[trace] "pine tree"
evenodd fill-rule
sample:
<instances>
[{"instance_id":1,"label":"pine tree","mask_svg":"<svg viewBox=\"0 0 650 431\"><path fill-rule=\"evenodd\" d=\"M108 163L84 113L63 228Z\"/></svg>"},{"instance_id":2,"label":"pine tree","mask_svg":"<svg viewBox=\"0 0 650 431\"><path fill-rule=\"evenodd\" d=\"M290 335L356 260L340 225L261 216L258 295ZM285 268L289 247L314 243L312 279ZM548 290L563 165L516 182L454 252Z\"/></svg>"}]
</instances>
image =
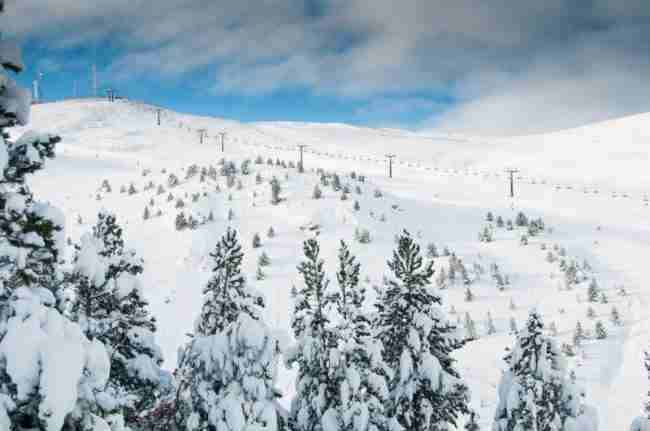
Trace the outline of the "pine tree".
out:
<instances>
[{"instance_id":1,"label":"pine tree","mask_svg":"<svg viewBox=\"0 0 650 431\"><path fill-rule=\"evenodd\" d=\"M257 233L256 232L253 236L252 243L252 247L254 248L258 248L262 246L260 235Z\"/></svg>"},{"instance_id":2,"label":"pine tree","mask_svg":"<svg viewBox=\"0 0 650 431\"><path fill-rule=\"evenodd\" d=\"M447 287L447 276L445 270L441 267L436 280L436 285L437 283L438 288L443 289Z\"/></svg>"},{"instance_id":3,"label":"pine tree","mask_svg":"<svg viewBox=\"0 0 650 431\"><path fill-rule=\"evenodd\" d=\"M360 205L358 201L355 201L353 207L354 210L358 212L359 210L360 212Z\"/></svg>"},{"instance_id":4,"label":"pine tree","mask_svg":"<svg viewBox=\"0 0 650 431\"><path fill-rule=\"evenodd\" d=\"M201 312L195 324L195 333L201 335L213 335L223 331L230 324L234 323L238 316L243 313L248 315L255 320L259 319L258 308L264 305L264 299L249 287L244 276L241 272L241 266L243 258L242 249L238 239L236 230L228 228L225 234L216 245L214 250L210 255L213 261L212 276L203 290L204 302Z\"/></svg>"},{"instance_id":5,"label":"pine tree","mask_svg":"<svg viewBox=\"0 0 650 431\"><path fill-rule=\"evenodd\" d=\"M180 231L185 229L188 227L188 223L186 218L184 212L180 211L182 212L178 213L175 219L175 226L176 230Z\"/></svg>"},{"instance_id":6,"label":"pine tree","mask_svg":"<svg viewBox=\"0 0 650 431\"><path fill-rule=\"evenodd\" d=\"M475 323L468 312L466 312L465 317L464 325L465 333L465 340L470 341L472 341L478 339L478 335L476 330Z\"/></svg>"},{"instance_id":7,"label":"pine tree","mask_svg":"<svg viewBox=\"0 0 650 431\"><path fill-rule=\"evenodd\" d=\"M143 220L148 220L150 217L151 216L149 211L149 207L147 206L145 206L145 209L143 215Z\"/></svg>"},{"instance_id":8,"label":"pine tree","mask_svg":"<svg viewBox=\"0 0 650 431\"><path fill-rule=\"evenodd\" d=\"M515 224L519 227L526 227L528 224L528 219L523 212L519 212L516 217Z\"/></svg>"},{"instance_id":9,"label":"pine tree","mask_svg":"<svg viewBox=\"0 0 650 431\"><path fill-rule=\"evenodd\" d=\"M447 321L441 308L442 302L430 286L433 273L433 261L424 262L420 247L405 230L398 240L397 248L388 264L393 276L385 279L384 288L379 294L376 318L373 325L377 330L377 335L384 347L383 355L385 363L393 370L389 385L392 398L389 407L390 415L403 427L410 430L420 430L441 429L451 425L455 426L459 415L469 413L468 402L468 389L455 369L450 353L462 345L454 334L456 328ZM436 369L436 375L428 374Z\"/></svg>"},{"instance_id":10,"label":"pine tree","mask_svg":"<svg viewBox=\"0 0 650 431\"><path fill-rule=\"evenodd\" d=\"M322 195L322 192L318 184L314 186L314 189L312 194L312 198L315 199L321 199Z\"/></svg>"},{"instance_id":11,"label":"pine tree","mask_svg":"<svg viewBox=\"0 0 650 431\"><path fill-rule=\"evenodd\" d=\"M594 331L596 338L601 340L607 338L607 332L604 325L599 319L595 324L595 328Z\"/></svg>"},{"instance_id":12,"label":"pine tree","mask_svg":"<svg viewBox=\"0 0 650 431\"><path fill-rule=\"evenodd\" d=\"M590 302L597 302L600 294L600 289L594 277L592 279L589 285L587 295Z\"/></svg>"},{"instance_id":13,"label":"pine tree","mask_svg":"<svg viewBox=\"0 0 650 431\"><path fill-rule=\"evenodd\" d=\"M582 345L582 343L586 337L580 321L576 322L576 327L574 331L573 338L573 342L574 346L578 347Z\"/></svg>"},{"instance_id":14,"label":"pine tree","mask_svg":"<svg viewBox=\"0 0 650 431\"><path fill-rule=\"evenodd\" d=\"M338 174L334 173L332 177L332 183L331 181L332 188L335 192L340 190L341 189L341 185L340 178Z\"/></svg>"},{"instance_id":15,"label":"pine tree","mask_svg":"<svg viewBox=\"0 0 650 431\"><path fill-rule=\"evenodd\" d=\"M472 302L474 299L474 295L470 288L468 286L465 290L465 294L464 296L465 302Z\"/></svg>"},{"instance_id":16,"label":"pine tree","mask_svg":"<svg viewBox=\"0 0 650 431\"><path fill-rule=\"evenodd\" d=\"M282 201L281 194L281 188L279 180L275 177L274 176L270 182L271 190L271 204L273 205L277 205Z\"/></svg>"},{"instance_id":17,"label":"pine tree","mask_svg":"<svg viewBox=\"0 0 650 431\"><path fill-rule=\"evenodd\" d=\"M543 325L540 315L532 310L524 328L518 333L515 347L504 357L509 369L504 374L498 387L499 401L495 416L494 430L499 431L532 430L564 430L575 429L576 419L580 412L580 394L577 388L568 378L566 364L561 352L553 339L543 335Z\"/></svg>"},{"instance_id":18,"label":"pine tree","mask_svg":"<svg viewBox=\"0 0 650 431\"><path fill-rule=\"evenodd\" d=\"M587 317L590 318L594 318L596 314L594 308L590 306L589 306L587 310Z\"/></svg>"},{"instance_id":19,"label":"pine tree","mask_svg":"<svg viewBox=\"0 0 650 431\"><path fill-rule=\"evenodd\" d=\"M266 252L262 252L258 259L258 266L264 267L262 266L267 266L270 264L270 260Z\"/></svg>"},{"instance_id":20,"label":"pine tree","mask_svg":"<svg viewBox=\"0 0 650 431\"><path fill-rule=\"evenodd\" d=\"M235 431L258 430L277 430L280 422L274 400L279 395L274 386L277 366L277 343L266 324L256 316L260 314L247 308L250 304L248 295L241 296L238 290L219 300L228 313L228 319L220 320L226 327L213 334L206 334L199 331L179 354L179 373L182 377L176 403L182 407L176 412L178 428L190 430L230 430ZM211 307L217 298L208 292L204 300L204 310ZM217 328L209 324L204 328L211 332Z\"/></svg>"},{"instance_id":21,"label":"pine tree","mask_svg":"<svg viewBox=\"0 0 650 431\"><path fill-rule=\"evenodd\" d=\"M334 301L334 297L327 292L329 283L323 269L324 263L320 256L320 248L316 239L307 239L303 245L305 259L297 268L303 279L300 288L293 288L294 310L291 324L297 345L287 353L286 360L289 366L297 365L296 394L292 402L289 419L290 429L297 431L305 431L318 430L324 419L325 412L334 407L339 397L333 371L337 364L331 364L332 355L329 353L337 348L336 339L332 331L328 310Z\"/></svg>"},{"instance_id":22,"label":"pine tree","mask_svg":"<svg viewBox=\"0 0 650 431\"><path fill-rule=\"evenodd\" d=\"M608 304L608 299L605 293L606 292L601 292L600 297L600 303L603 304Z\"/></svg>"},{"instance_id":23,"label":"pine tree","mask_svg":"<svg viewBox=\"0 0 650 431\"><path fill-rule=\"evenodd\" d=\"M340 398L333 400L333 405L324 413L324 422L336 423L338 430L351 430L366 429L387 430L388 420L386 413L386 405L389 398L386 375L381 356L382 347L380 342L372 337L370 316L364 311L365 295L365 287L359 283L360 264L356 260L345 243L341 241L338 254L339 262L337 277L339 291L333 296L341 322L337 325L335 334L339 348L338 358L339 364L335 371L335 381Z\"/></svg>"},{"instance_id":24,"label":"pine tree","mask_svg":"<svg viewBox=\"0 0 650 431\"><path fill-rule=\"evenodd\" d=\"M262 267L258 262L258 264L256 272L256 280L260 281L265 279L266 277L266 275L262 269Z\"/></svg>"},{"instance_id":25,"label":"pine tree","mask_svg":"<svg viewBox=\"0 0 650 431\"><path fill-rule=\"evenodd\" d=\"M436 247L434 243L429 243L427 246L427 256L429 259L433 259L439 257L439 254Z\"/></svg>"},{"instance_id":26,"label":"pine tree","mask_svg":"<svg viewBox=\"0 0 650 431\"><path fill-rule=\"evenodd\" d=\"M141 276L143 269L143 260L132 251L126 250L121 229L113 214L101 212L91 234L85 235L74 259L74 271L66 276L66 282L74 292L74 300L70 313L73 320L78 322L85 336L91 340L99 340L106 346L110 359L110 374L106 390L123 403L119 406L124 413L127 425L136 425L139 414L154 407L158 397L172 389L171 374L161 369L163 360L160 349L155 343L156 321L149 313L147 301L142 297Z\"/></svg>"},{"instance_id":27,"label":"pine tree","mask_svg":"<svg viewBox=\"0 0 650 431\"><path fill-rule=\"evenodd\" d=\"M610 321L616 326L622 326L622 322L620 317L620 313L618 311L616 307L612 307L610 318Z\"/></svg>"},{"instance_id":28,"label":"pine tree","mask_svg":"<svg viewBox=\"0 0 650 431\"><path fill-rule=\"evenodd\" d=\"M267 237L270 238L274 238L275 236L275 232L273 228L274 227L269 227L268 231L267 232Z\"/></svg>"}]
</instances>

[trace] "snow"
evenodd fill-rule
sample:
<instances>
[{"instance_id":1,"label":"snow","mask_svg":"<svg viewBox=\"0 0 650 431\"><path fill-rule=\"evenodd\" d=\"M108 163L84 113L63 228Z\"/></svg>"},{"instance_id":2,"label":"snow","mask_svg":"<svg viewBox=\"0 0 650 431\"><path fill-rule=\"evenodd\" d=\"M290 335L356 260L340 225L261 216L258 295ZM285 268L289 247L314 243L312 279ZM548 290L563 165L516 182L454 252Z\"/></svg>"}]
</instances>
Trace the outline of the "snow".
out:
<instances>
[{"instance_id":1,"label":"snow","mask_svg":"<svg viewBox=\"0 0 650 431\"><path fill-rule=\"evenodd\" d=\"M78 325L72 322L50 307L43 306L39 298L26 289L19 289L16 295L14 310L14 316L9 319L7 331L0 343L0 361L6 362L6 369L11 380L16 386L18 401L27 400L37 390L41 397L39 404L39 416L44 421L47 430L60 430L67 415L73 411L79 398L95 397L95 391L102 388L109 376L109 359L103 344L98 341L89 342L83 335ZM0 415L0 424L6 419Z\"/></svg>"},{"instance_id":2,"label":"snow","mask_svg":"<svg viewBox=\"0 0 650 431\"><path fill-rule=\"evenodd\" d=\"M606 341L587 340L582 355L567 359L567 368L574 371L602 430L625 430L640 413L649 386L641 355L650 345L650 269L646 261L650 242L649 209L642 196L650 191L646 145L650 137L650 114L643 114L551 134L511 138L491 138L437 135L329 124L285 123L242 123L163 111L163 126L156 126L154 108L140 103L74 100L33 106L30 128L63 135L56 159L30 181L36 194L64 211L67 235L79 243L102 207L110 208L124 221L125 237L146 260L141 288L160 329L156 334L168 370L175 366L178 347L186 342L202 303L201 290L211 274L209 254L229 223L239 230L245 254L244 271L252 280L260 251L266 251L271 260L266 279L255 283L267 300L265 318L283 347L290 345L290 288L297 283L301 241L316 234L300 226L319 224L318 237L328 274L334 276L338 240L346 238L362 264L362 276L372 300L372 286L381 284L396 233L407 227L424 246L432 240L440 251L447 245L470 269L475 261L486 268L497 262L502 273L510 276L511 286L500 292L487 274L471 286L475 301L465 302L461 284L441 290L444 312L453 304L458 314L448 316L453 321L469 312L481 337L467 344L456 356L459 371L469 386L481 429L491 429L505 349L514 345L508 323L512 316L520 328L530 308L536 306L547 322L556 322L559 342L569 342L577 320L592 331L594 322L586 317L586 284L578 284L570 291L558 290L559 264L547 262L540 243L565 247L570 258L587 259L610 303L592 305L610 333ZM264 158L264 165L251 164L252 176L242 177L244 190L227 189L223 177L218 177L221 193L214 193L214 182L199 183L198 177L186 181L183 169L192 164L216 166L222 156L238 163L259 154ZM541 217L552 230L520 247L518 233L496 228L492 243L478 243L477 234L484 226L487 210L512 220L520 209L532 217ZM327 186L321 200L310 199L318 178L309 170L317 167L338 172L343 177L353 170L368 176L361 196L352 191L346 203ZM165 199L170 190L175 198L200 191L209 194L195 203L183 198L194 214L214 211L216 221L193 231L175 231L172 225L176 211ZM298 143L308 144L305 154L306 175L266 165L267 157L296 161ZM285 408L294 394L295 371L279 367L278 378ZM507 198L508 185L502 169L510 164L520 168L522 178L515 182L515 200ZM268 180L274 175L281 180L285 202L271 206ZM142 209L152 196L163 214L143 222ZM351 241L356 226L370 230L372 242L366 245ZM398 152L393 180L387 179L384 153ZM607 320L612 304L621 312L625 325L615 329ZM165 186L165 195L142 189L149 180ZM140 193L130 196L118 193L120 186L133 182ZM222 154L213 137L226 129L226 152ZM484 320L489 310L497 332L486 336ZM262 249L252 249L249 241L257 231L262 237ZM180 184L171 190L165 181L171 172L179 176ZM208 129L208 144L200 145L195 130ZM95 199L104 178L114 190ZM23 385L30 385L28 363L11 365L25 368ZM436 271L448 265L448 257L436 258ZM625 284L628 297L617 296L617 285ZM32 354L30 337L24 339L27 358ZM253 184L257 171L265 178L260 186ZM274 238L264 237L270 225L277 232ZM433 362L423 367L433 376L436 368ZM232 222L225 220L229 208L236 214ZM382 198L372 197L376 187L384 192ZM362 210L350 210L357 199ZM145 168L152 172L142 177Z\"/></svg>"}]
</instances>

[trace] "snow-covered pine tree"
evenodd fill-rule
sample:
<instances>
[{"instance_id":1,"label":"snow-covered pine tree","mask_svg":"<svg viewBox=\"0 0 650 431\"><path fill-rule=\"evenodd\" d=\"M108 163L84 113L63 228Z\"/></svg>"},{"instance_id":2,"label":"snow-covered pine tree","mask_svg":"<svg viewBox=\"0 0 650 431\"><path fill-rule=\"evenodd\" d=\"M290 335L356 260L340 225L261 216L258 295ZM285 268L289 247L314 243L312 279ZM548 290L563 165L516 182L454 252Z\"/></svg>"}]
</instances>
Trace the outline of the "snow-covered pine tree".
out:
<instances>
[{"instance_id":1,"label":"snow-covered pine tree","mask_svg":"<svg viewBox=\"0 0 650 431\"><path fill-rule=\"evenodd\" d=\"M70 315L73 320L78 322L85 336L91 340L97 339L106 346L110 359L110 375L106 389L119 403L114 407L122 409L127 426L137 425L139 415L155 407L157 400L172 389L172 376L161 368L163 360L160 348L155 341L156 321L149 313L147 301L143 298L141 276L143 269L143 260L133 251L125 249L122 230L113 214L101 211L92 232L84 236L75 256L73 272L66 276L66 281L74 293Z\"/></svg>"},{"instance_id":2,"label":"snow-covered pine tree","mask_svg":"<svg viewBox=\"0 0 650 431\"><path fill-rule=\"evenodd\" d=\"M600 294L600 289L597 282L593 277L589 285L587 295L590 302L597 302L599 298Z\"/></svg>"},{"instance_id":3,"label":"snow-covered pine tree","mask_svg":"<svg viewBox=\"0 0 650 431\"><path fill-rule=\"evenodd\" d=\"M334 297L340 321L334 333L337 338L338 354L334 357L338 364L332 362L330 366L335 367L334 376L339 396L324 414L323 421L324 429L334 429L344 431L379 431L388 429L388 419L386 415L386 406L389 396L385 370L381 358L382 347L380 341L372 337L370 316L364 311L365 287L359 281L360 265L350 251L346 243L341 241L338 254L339 262L337 277L339 290Z\"/></svg>"},{"instance_id":4,"label":"snow-covered pine tree","mask_svg":"<svg viewBox=\"0 0 650 431\"><path fill-rule=\"evenodd\" d=\"M478 339L478 335L476 329L475 323L468 312L466 312L464 321L465 337L465 341L470 341Z\"/></svg>"},{"instance_id":5,"label":"snow-covered pine tree","mask_svg":"<svg viewBox=\"0 0 650 431\"><path fill-rule=\"evenodd\" d=\"M596 339L602 340L607 338L607 332L605 327L602 321L598 320L597 322L596 320L594 332L596 337Z\"/></svg>"},{"instance_id":6,"label":"snow-covered pine tree","mask_svg":"<svg viewBox=\"0 0 650 431\"><path fill-rule=\"evenodd\" d=\"M262 246L261 239L261 238L258 232L253 235L252 242L252 247L254 248L258 248Z\"/></svg>"},{"instance_id":7,"label":"snow-covered pine tree","mask_svg":"<svg viewBox=\"0 0 650 431\"><path fill-rule=\"evenodd\" d=\"M19 48L3 40L0 44L0 249L0 277L3 281L0 287L0 429L16 431L33 430L59 431L65 426L71 429L81 429L78 425L82 424L87 428L107 429L107 424L93 413L98 409L96 397L103 397L108 403L113 401L103 390L108 374L108 355L101 342L85 338L78 325L70 320L57 309L62 300L60 256L65 246L64 223L62 212L48 204L36 201L26 182L27 176L43 168L46 159L54 157L54 146L60 139L55 136L27 132L15 141L9 139L6 128L27 124L30 103L28 92L19 88L9 74L23 70ZM4 0L0 0L0 13L4 12Z\"/></svg>"},{"instance_id":8,"label":"snow-covered pine tree","mask_svg":"<svg viewBox=\"0 0 650 431\"><path fill-rule=\"evenodd\" d=\"M322 196L322 192L318 184L316 184L313 191L312 196L313 199L321 199Z\"/></svg>"},{"instance_id":9,"label":"snow-covered pine tree","mask_svg":"<svg viewBox=\"0 0 650 431\"><path fill-rule=\"evenodd\" d=\"M388 264L393 276L385 278L384 285L376 304L377 313L373 324L384 347L383 354L384 360L391 371L389 385L391 396L388 408L394 426L398 425L409 430L434 430L456 425L459 415L468 414L468 389L454 367L454 361L449 354L463 344L456 337L456 328L449 323L442 309L442 301L431 286L433 274L433 261L425 262L419 246L406 230L399 237L397 248Z\"/></svg>"},{"instance_id":10,"label":"snow-covered pine tree","mask_svg":"<svg viewBox=\"0 0 650 431\"><path fill-rule=\"evenodd\" d=\"M286 361L289 366L297 365L296 394L292 402L289 420L290 429L294 431L311 431L322 430L325 412L335 406L339 397L335 377L336 364L332 363L337 351L336 339L333 333L328 311L334 301L334 297L328 293L329 282L323 270L324 262L320 257L320 248L316 239L307 239L303 246L305 259L297 268L303 279L300 288L293 288L294 309L291 323L296 343L285 355Z\"/></svg>"},{"instance_id":11,"label":"snow-covered pine tree","mask_svg":"<svg viewBox=\"0 0 650 431\"><path fill-rule=\"evenodd\" d=\"M277 357L277 343L261 317L264 300L247 282L241 271L243 255L236 231L229 227L210 255L214 259L213 275L204 289L204 301L201 312L195 323L194 337L180 352L177 374L180 381L177 403L177 419L182 429L191 430L216 430L243 431L251 429L263 431L273 431L277 429L277 412L273 401L279 395L274 388Z\"/></svg>"},{"instance_id":12,"label":"snow-covered pine tree","mask_svg":"<svg viewBox=\"0 0 650 431\"><path fill-rule=\"evenodd\" d=\"M610 317L610 321L616 326L620 326L623 324L621 320L620 314L618 310L615 306L613 306L611 312Z\"/></svg>"},{"instance_id":13,"label":"snow-covered pine tree","mask_svg":"<svg viewBox=\"0 0 650 431\"><path fill-rule=\"evenodd\" d=\"M568 377L566 361L555 341L543 334L543 323L540 315L534 309L529 315L526 324L518 334L514 348L505 357L508 368L503 374L498 390L499 401L496 409L494 431L522 431L527 430L566 431L576 429L576 420L581 410L579 389Z\"/></svg>"},{"instance_id":14,"label":"snow-covered pine tree","mask_svg":"<svg viewBox=\"0 0 650 431\"><path fill-rule=\"evenodd\" d=\"M574 346L579 347L582 343L586 337L580 321L577 321L575 330L574 331L573 338Z\"/></svg>"},{"instance_id":15,"label":"snow-covered pine tree","mask_svg":"<svg viewBox=\"0 0 650 431\"><path fill-rule=\"evenodd\" d=\"M277 205L282 201L281 194L281 186L279 180L275 176L270 180L271 194L271 201L270 201L272 205Z\"/></svg>"},{"instance_id":16,"label":"snow-covered pine tree","mask_svg":"<svg viewBox=\"0 0 650 431\"><path fill-rule=\"evenodd\" d=\"M195 323L195 333L199 335L213 335L225 330L226 326L234 322L240 314L245 313L255 320L260 320L259 307L264 307L264 298L247 284L246 279L241 271L243 256L242 248L239 242L236 230L228 228L225 234L216 245L214 252L209 254L213 261L212 276L203 290L204 300L201 312Z\"/></svg>"}]
</instances>

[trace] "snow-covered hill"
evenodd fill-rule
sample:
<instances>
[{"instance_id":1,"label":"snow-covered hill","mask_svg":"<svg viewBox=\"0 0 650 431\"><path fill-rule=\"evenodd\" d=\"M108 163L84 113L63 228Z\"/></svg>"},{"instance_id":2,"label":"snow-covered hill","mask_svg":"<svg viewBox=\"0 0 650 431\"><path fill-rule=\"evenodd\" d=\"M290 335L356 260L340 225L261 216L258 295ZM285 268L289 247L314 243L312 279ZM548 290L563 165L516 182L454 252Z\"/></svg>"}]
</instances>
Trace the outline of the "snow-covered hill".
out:
<instances>
[{"instance_id":1,"label":"snow-covered hill","mask_svg":"<svg viewBox=\"0 0 650 431\"><path fill-rule=\"evenodd\" d=\"M472 387L474 407L480 411L483 429L489 429L496 402L496 392L505 348L511 346L510 318L521 324L531 306L537 306L548 325L554 321L561 342L570 342L577 320L591 331L596 320L603 320L609 333L607 340L588 340L579 355L570 360L580 384L586 388L587 401L597 407L602 430L623 430L640 410L647 388L641 357L650 336L650 269L646 263L650 242L650 209L642 196L650 187L645 140L650 134L647 114L552 134L504 139L488 139L442 135L428 136L396 130L371 129L335 124L259 123L247 124L162 111L162 126L157 126L155 107L135 103L80 100L35 106L29 128L61 134L63 139L56 158L33 180L35 193L62 208L67 216L67 232L73 242L91 227L100 207L115 211L125 227L127 241L146 258L145 292L160 326L158 334L169 368L174 367L176 351L192 328L201 303L201 290L209 275L207 256L227 225L235 225L244 240L246 271L252 282L258 256L264 250L272 260L264 280L254 282L268 296L268 320L279 333L288 333L291 308L290 290L296 279L302 241L314 233L305 227L318 225L323 252L332 280L338 240L347 239L362 263L362 278L369 286L380 285L396 234L406 227L425 245L434 242L440 251L446 246L470 268L498 265L502 274L508 275L511 284L500 291L487 273L471 284L475 301L465 302L465 289L460 282L442 290L445 306L463 320L467 312L476 321L480 339L469 343L458 355L458 366ZM569 290L559 288L564 277L557 262L546 259L549 250L557 257L565 251L565 260L588 261L593 275L608 298L608 304L586 302L587 281ZM494 242L478 242L488 212L513 220L518 211L543 219L550 230L530 239L528 246L520 245L521 230L494 229ZM200 175L187 176L189 166L216 167L222 157L239 163L260 156L264 163L252 165L251 175L240 177L242 184L228 189L224 178L200 180ZM323 199L312 200L312 190L319 181L316 168L339 173L352 190L347 201L329 187L323 187ZM212 212L215 219L193 230L175 230L175 219L180 210L199 218ZM267 159L296 162L296 144L309 144L305 157L306 174L267 163ZM506 197L505 165L522 169L515 201ZM268 180L275 176L282 182L284 202L271 206ZM385 153L399 154L394 179L386 178ZM280 380L287 400L293 392L292 371L284 370ZM368 245L353 241L355 229L368 229L372 240ZM608 319L613 305L620 311L625 325L616 327ZM219 151L218 132L227 131L225 153ZM169 189L167 182L170 172L182 179L179 185ZM492 316L497 333L487 335L487 312ZM438 257L435 269L449 268L449 257ZM255 233L262 235L262 248L253 248L250 241ZM368 176L364 183L350 177L351 171ZM113 186L110 193L100 186L105 179ZM199 143L199 129L207 130L203 145ZM277 233L272 239L265 236L270 226ZM119 192L132 184L137 193ZM153 217L142 220L147 205ZM259 185L254 177L259 173L264 179ZM596 317L586 317L591 305ZM628 296L618 295L623 284ZM185 208L175 208L180 197Z\"/></svg>"}]
</instances>

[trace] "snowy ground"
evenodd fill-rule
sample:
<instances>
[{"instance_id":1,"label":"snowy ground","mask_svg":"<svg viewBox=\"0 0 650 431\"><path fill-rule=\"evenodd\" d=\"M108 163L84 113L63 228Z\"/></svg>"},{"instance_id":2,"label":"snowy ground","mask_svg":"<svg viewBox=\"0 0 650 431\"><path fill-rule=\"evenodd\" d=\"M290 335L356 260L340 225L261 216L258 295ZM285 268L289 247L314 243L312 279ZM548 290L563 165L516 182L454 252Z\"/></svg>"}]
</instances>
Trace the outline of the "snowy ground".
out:
<instances>
[{"instance_id":1,"label":"snowy ground","mask_svg":"<svg viewBox=\"0 0 650 431\"><path fill-rule=\"evenodd\" d=\"M641 359L650 337L650 268L646 262L650 245L650 209L643 195L650 187L646 153L640 151L650 132L643 115L554 134L498 140L448 136L425 136L394 130L372 130L343 125L275 123L242 124L163 111L161 127L156 125L154 108L145 105L86 100L40 105L33 109L30 128L63 135L57 157L33 181L35 194L61 207L67 215L67 233L74 241L92 225L101 206L116 212L125 226L127 241L146 257L146 293L159 325L158 335L169 368L175 365L176 350L185 340L199 311L202 287L209 276L208 254L228 224L227 211L232 208L245 247L247 272L268 297L268 320L277 330L287 332L292 305L289 292L297 277L301 241L310 234L299 228L311 222L321 224L320 245L331 270L339 239L349 240L363 265L363 277L371 285L380 284L395 234L405 228L420 237L423 245L433 241L441 251L446 245L461 258L469 269L475 261L486 268L496 262L513 283L501 292L487 276L472 287L477 300L467 303L461 285L441 291L447 308L453 305L461 318L468 311L477 324L482 338L467 345L458 355L459 367L472 387L474 407L480 410L482 428L489 429L496 401L496 390L505 348L512 345L508 319L514 317L521 325L530 307L537 306L547 323L556 322L561 340L569 342L578 318L589 331L600 318L609 330L609 339L587 341L582 353L572 361L579 382L586 388L588 402L596 406L602 430L623 430L640 411L648 386ZM296 161L295 144L310 144L305 156L306 173L301 175L292 169L252 164L253 174L243 178L243 190L228 189L223 178L219 177L220 194L212 179L200 184L198 176L184 181L188 165L215 166L221 156L238 162L258 156ZM560 272L557 263L547 263L541 243L566 247L568 258L587 259L611 303L594 305L596 319L587 319L586 285L582 284L570 291L559 291ZM494 243L480 243L477 236L488 211L512 219L520 209L532 217L541 217L554 231L531 239L529 246L519 246L519 233L498 229ZM320 167L346 176L351 170L368 175L364 184L353 181L351 199L343 201L329 188L323 188L325 198L315 201L310 197L318 178L311 170ZM194 231L175 231L175 201L166 202L169 190L195 214L215 213L215 221ZM505 198L507 188L503 168L514 165L522 169L515 201ZM253 277L257 257L263 250L272 258L265 281L256 282ZM275 175L282 181L284 202L277 206L270 205L268 180ZM387 179L383 155L388 151L398 153L394 179ZM351 240L356 226L369 229L373 242L363 245ZM152 197L163 215L143 222L144 207ZM292 372L283 370L280 383L288 399L293 391ZM619 328L608 322L612 304L621 312L625 325ZM498 333L485 336L485 316L491 312ZM169 172L181 177L181 185L170 190L165 183ZM166 194L142 190L149 181L166 186ZM263 248L252 250L250 240L256 231L263 236ZM225 153L218 151L217 132L227 130ZM100 192L101 200L95 200L103 179L110 181L112 193ZM139 193L130 196L118 190L132 181ZM208 130L204 145L199 144L198 129ZM618 285L625 285L628 297L617 295ZM261 185L254 184L257 171L266 179ZM194 203L190 197L195 192L207 193ZM277 235L269 240L265 234L272 225ZM382 189L383 198L372 197L376 188ZM435 266L445 267L447 259L440 257ZM353 201L359 200L361 211L353 211ZM358 183L362 188L362 196L353 191Z\"/></svg>"}]
</instances>

